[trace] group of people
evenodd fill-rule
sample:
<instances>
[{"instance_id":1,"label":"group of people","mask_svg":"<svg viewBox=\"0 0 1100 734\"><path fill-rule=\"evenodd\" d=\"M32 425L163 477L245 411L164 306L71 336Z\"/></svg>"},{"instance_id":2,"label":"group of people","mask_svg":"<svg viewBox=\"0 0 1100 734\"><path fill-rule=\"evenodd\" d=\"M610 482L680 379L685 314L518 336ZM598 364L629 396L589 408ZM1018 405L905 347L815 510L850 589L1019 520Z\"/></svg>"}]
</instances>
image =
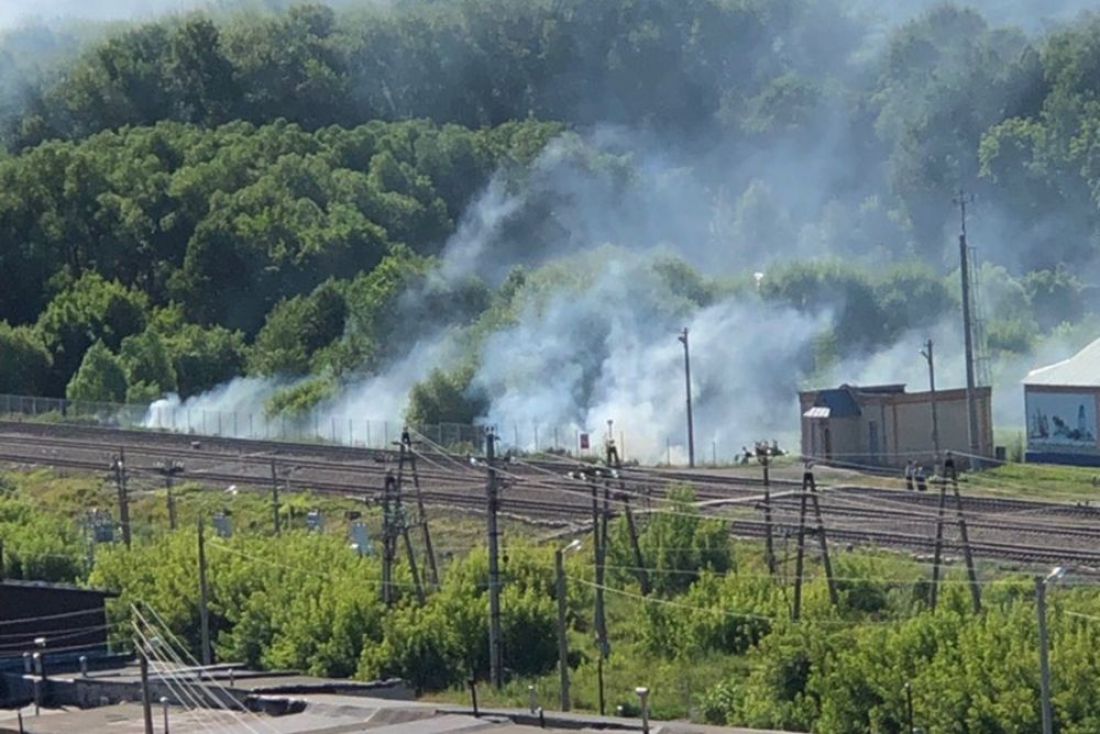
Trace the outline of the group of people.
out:
<instances>
[{"instance_id":1,"label":"group of people","mask_svg":"<svg viewBox=\"0 0 1100 734\"><path fill-rule=\"evenodd\" d=\"M923 465L916 463L913 461L908 461L904 471L907 490L923 492L927 490L927 477Z\"/></svg>"},{"instance_id":2,"label":"group of people","mask_svg":"<svg viewBox=\"0 0 1100 734\"><path fill-rule=\"evenodd\" d=\"M774 457L783 456L787 453L779 447L777 440L772 440L770 444L766 441L759 441L754 443L754 449L750 451L746 446L743 446L741 452L735 456L737 463L744 465L748 464L755 457Z\"/></svg>"}]
</instances>

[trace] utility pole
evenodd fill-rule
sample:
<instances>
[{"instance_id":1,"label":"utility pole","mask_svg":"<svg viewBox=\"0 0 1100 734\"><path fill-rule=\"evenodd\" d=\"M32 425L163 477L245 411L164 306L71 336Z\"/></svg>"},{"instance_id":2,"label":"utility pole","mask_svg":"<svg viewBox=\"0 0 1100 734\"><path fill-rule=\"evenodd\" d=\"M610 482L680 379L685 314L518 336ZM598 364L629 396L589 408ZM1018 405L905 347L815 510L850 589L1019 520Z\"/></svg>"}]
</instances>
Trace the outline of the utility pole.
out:
<instances>
[{"instance_id":1,"label":"utility pole","mask_svg":"<svg viewBox=\"0 0 1100 734\"><path fill-rule=\"evenodd\" d=\"M806 472L810 491L810 498L812 502L816 519L816 533L818 537L822 556L822 562L826 575L827 585L831 603L835 607L839 606L838 593L835 582L829 553L825 526L819 502L814 476L812 472Z\"/></svg>"},{"instance_id":2,"label":"utility pole","mask_svg":"<svg viewBox=\"0 0 1100 734\"><path fill-rule=\"evenodd\" d=\"M958 197L953 201L960 209L961 228L959 238L961 280L962 292L962 307L966 370L966 392L968 416L968 428L969 450L972 457L978 457L980 453L980 430L976 394L976 381L972 314L970 269L966 225L966 207L968 202L973 200L973 195L967 196L964 190L960 189Z\"/></svg>"},{"instance_id":3,"label":"utility pole","mask_svg":"<svg viewBox=\"0 0 1100 734\"><path fill-rule=\"evenodd\" d=\"M598 484L590 469L588 474L592 503L592 512L595 576L595 597L594 626L596 634L600 660L606 659L609 653L605 611L604 592L605 580L604 545L605 537L601 531L603 524L604 514L600 505Z\"/></svg>"},{"instance_id":4,"label":"utility pole","mask_svg":"<svg viewBox=\"0 0 1100 734\"><path fill-rule=\"evenodd\" d=\"M124 448L120 448L119 453L113 464L118 496L120 522L122 529L124 542L128 550L132 545L132 539L127 486L127 475L125 465Z\"/></svg>"},{"instance_id":5,"label":"utility pole","mask_svg":"<svg viewBox=\"0 0 1100 734\"><path fill-rule=\"evenodd\" d=\"M648 596L651 592L651 586L640 545L638 531L634 515L630 505L630 498L628 494L621 492L616 497L622 504L629 534L636 574L639 582L639 587L643 596Z\"/></svg>"},{"instance_id":6,"label":"utility pole","mask_svg":"<svg viewBox=\"0 0 1100 734\"><path fill-rule=\"evenodd\" d=\"M276 461L273 458L271 462L272 498L273 527L276 537L281 535L279 503L279 486Z\"/></svg>"},{"instance_id":7,"label":"utility pole","mask_svg":"<svg viewBox=\"0 0 1100 734\"><path fill-rule=\"evenodd\" d=\"M144 726L144 734L154 734L154 729L151 702L151 694L149 684L148 659L146 649L135 640L135 646L139 651L140 678Z\"/></svg>"},{"instance_id":8,"label":"utility pole","mask_svg":"<svg viewBox=\"0 0 1100 734\"><path fill-rule=\"evenodd\" d=\"M555 563L557 606L557 629L559 653L560 693L561 710L567 712L571 708L566 617L567 613L566 580L564 569L564 548L557 548L555 552Z\"/></svg>"},{"instance_id":9,"label":"utility pole","mask_svg":"<svg viewBox=\"0 0 1100 734\"><path fill-rule=\"evenodd\" d=\"M958 483L957 468L952 457L949 461L945 461L945 471L952 484L957 516L957 522L964 553L964 559L967 570L969 584L971 590L972 602L975 614L981 613L981 590L977 576L965 518Z\"/></svg>"},{"instance_id":10,"label":"utility pole","mask_svg":"<svg viewBox=\"0 0 1100 734\"><path fill-rule=\"evenodd\" d=\"M694 436L693 414L691 381L689 335L689 329L685 326L678 338L683 345L684 353L685 386L686 392L687 425L688 439L689 467L695 467Z\"/></svg>"},{"instance_id":11,"label":"utility pole","mask_svg":"<svg viewBox=\"0 0 1100 734\"><path fill-rule=\"evenodd\" d=\"M802 487L800 494L800 502L799 519L797 536L796 571L795 585L792 609L792 620L797 622L800 618L801 613L805 547L806 521L808 486L807 477L810 472L806 471L804 475Z\"/></svg>"},{"instance_id":12,"label":"utility pole","mask_svg":"<svg viewBox=\"0 0 1100 734\"><path fill-rule=\"evenodd\" d=\"M928 363L929 373L930 397L932 429L932 438L935 460L938 463L940 459L940 446L938 426L937 395L936 390L934 360L933 341L930 339L926 342L925 349L922 354L926 359Z\"/></svg>"},{"instance_id":13,"label":"utility pole","mask_svg":"<svg viewBox=\"0 0 1100 734\"><path fill-rule=\"evenodd\" d=\"M910 683L906 681L904 688L906 696L907 710L907 722L908 728L906 734L914 734L915 730L914 723L913 706L912 687Z\"/></svg>"},{"instance_id":14,"label":"utility pole","mask_svg":"<svg viewBox=\"0 0 1100 734\"><path fill-rule=\"evenodd\" d=\"M1049 585L1055 583L1065 575L1066 569L1062 567L1056 567L1045 577L1035 577L1035 581L1040 649L1042 734L1053 734L1053 715L1051 699L1051 674L1049 660L1049 642L1047 624L1046 592Z\"/></svg>"},{"instance_id":15,"label":"utility pole","mask_svg":"<svg viewBox=\"0 0 1100 734\"><path fill-rule=\"evenodd\" d=\"M630 497L621 474L622 466L622 460L614 440L609 434L606 452L606 460L608 467L618 475L619 491L615 498L622 503L623 510L631 545L636 575L639 581L639 586L643 596L648 596L651 590L649 579L641 549L636 521L630 503ZM605 542L607 541L605 527Z\"/></svg>"},{"instance_id":16,"label":"utility pole","mask_svg":"<svg viewBox=\"0 0 1100 734\"><path fill-rule=\"evenodd\" d=\"M949 466L954 471L953 459L949 454L945 460L943 476L939 479L940 489L936 526L932 578L930 593L930 607L934 612L938 603L938 591L940 579L942 561L947 489L947 475Z\"/></svg>"},{"instance_id":17,"label":"utility pole","mask_svg":"<svg viewBox=\"0 0 1100 734\"><path fill-rule=\"evenodd\" d=\"M416 460L416 453L413 448L413 444L410 432L407 428L402 431L399 447L400 457L398 475L399 492L403 485L404 467L407 461L411 471L418 514L415 525L419 526L421 530L427 559L427 572L430 584L434 589L439 589L439 576L423 495L421 491Z\"/></svg>"},{"instance_id":18,"label":"utility pole","mask_svg":"<svg viewBox=\"0 0 1100 734\"><path fill-rule=\"evenodd\" d=\"M1052 717L1050 673L1049 658L1049 645L1047 625L1046 594L1047 583L1042 577L1035 577L1035 584L1040 652L1041 682L1041 708L1042 734L1052 734Z\"/></svg>"},{"instance_id":19,"label":"utility pole","mask_svg":"<svg viewBox=\"0 0 1100 734\"><path fill-rule=\"evenodd\" d=\"M210 642L209 617L209 611L208 606L209 596L205 548L204 520L200 514L198 521L198 554L200 593L200 622L201 628L202 662L204 666L210 666L212 662L212 650Z\"/></svg>"},{"instance_id":20,"label":"utility pole","mask_svg":"<svg viewBox=\"0 0 1100 734\"><path fill-rule=\"evenodd\" d=\"M382 593L383 603L387 606L391 606L395 600L393 584L393 574L397 550L397 533L395 513L396 480L392 472L388 471L385 477L382 506L382 528L383 542L382 565Z\"/></svg>"},{"instance_id":21,"label":"utility pole","mask_svg":"<svg viewBox=\"0 0 1100 734\"><path fill-rule=\"evenodd\" d=\"M826 575L830 599L835 608L838 604L838 595L830 559L823 517L817 495L815 479L812 471L808 467L804 473L801 492L798 533L798 546L796 560L796 574L792 616L793 621L799 621L801 613L804 567L807 503L812 501L816 522L814 532L818 537L822 555L822 561Z\"/></svg>"},{"instance_id":22,"label":"utility pole","mask_svg":"<svg viewBox=\"0 0 1100 734\"><path fill-rule=\"evenodd\" d=\"M156 471L164 477L166 490L166 498L170 529L174 532L177 528L177 515L175 499L173 495L173 485L175 476L184 472L184 466L180 463L173 460L168 460L157 465Z\"/></svg>"},{"instance_id":23,"label":"utility pole","mask_svg":"<svg viewBox=\"0 0 1100 734\"><path fill-rule=\"evenodd\" d=\"M419 603L423 605L426 600L424 589L420 577L414 549L409 531L409 525L406 514L402 505L402 497L401 492L402 486L401 469L399 468L395 484L395 489L393 505L394 515L404 542L411 575Z\"/></svg>"},{"instance_id":24,"label":"utility pole","mask_svg":"<svg viewBox=\"0 0 1100 734\"><path fill-rule=\"evenodd\" d=\"M493 429L486 431L486 456L488 475L486 488L487 498L487 526L489 553L489 579L490 613L489 637L490 653L490 675L492 685L499 690L503 685L503 661L500 599L499 540L498 522L499 502L499 492L497 472L495 465L495 443L496 439Z\"/></svg>"},{"instance_id":25,"label":"utility pole","mask_svg":"<svg viewBox=\"0 0 1100 734\"><path fill-rule=\"evenodd\" d=\"M764 502L764 515L766 536L765 559L770 574L775 575L777 571L777 564L774 550L773 527L770 492L770 458L766 450L757 450L757 456L762 466L763 474Z\"/></svg>"}]
</instances>

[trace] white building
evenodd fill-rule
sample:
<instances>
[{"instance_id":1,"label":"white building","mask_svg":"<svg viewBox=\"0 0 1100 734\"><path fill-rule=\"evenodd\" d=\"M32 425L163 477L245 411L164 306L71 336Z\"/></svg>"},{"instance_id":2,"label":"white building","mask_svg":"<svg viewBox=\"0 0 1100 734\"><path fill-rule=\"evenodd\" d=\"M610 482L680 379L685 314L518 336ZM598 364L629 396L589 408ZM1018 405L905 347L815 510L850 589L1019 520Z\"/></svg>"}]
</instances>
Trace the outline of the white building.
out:
<instances>
[{"instance_id":1,"label":"white building","mask_svg":"<svg viewBox=\"0 0 1100 734\"><path fill-rule=\"evenodd\" d=\"M1097 423L1097 416L1100 411L1100 338L1068 360L1034 370L1024 379L1027 440L1027 461L1100 467L1100 434Z\"/></svg>"}]
</instances>

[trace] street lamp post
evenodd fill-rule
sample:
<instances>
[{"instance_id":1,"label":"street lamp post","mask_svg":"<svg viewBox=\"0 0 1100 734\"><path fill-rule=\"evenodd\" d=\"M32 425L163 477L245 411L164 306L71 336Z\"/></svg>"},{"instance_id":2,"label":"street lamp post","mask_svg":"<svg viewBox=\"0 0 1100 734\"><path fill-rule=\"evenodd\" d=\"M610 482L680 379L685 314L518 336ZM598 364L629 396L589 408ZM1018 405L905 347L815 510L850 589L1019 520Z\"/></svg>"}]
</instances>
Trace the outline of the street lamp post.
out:
<instances>
[{"instance_id":1,"label":"street lamp post","mask_svg":"<svg viewBox=\"0 0 1100 734\"><path fill-rule=\"evenodd\" d=\"M1042 734L1053 734L1053 718L1051 702L1051 687L1049 659L1049 643L1047 625L1046 600L1046 591L1048 586L1056 582L1064 576L1066 570L1062 567L1055 567L1045 578L1036 577L1035 582L1039 633L1041 680L1041 700Z\"/></svg>"},{"instance_id":2,"label":"street lamp post","mask_svg":"<svg viewBox=\"0 0 1100 734\"><path fill-rule=\"evenodd\" d=\"M684 362L687 420L689 467L695 467L693 412L691 384L689 330L685 326L678 338L684 348Z\"/></svg>"},{"instance_id":3,"label":"street lamp post","mask_svg":"<svg viewBox=\"0 0 1100 734\"><path fill-rule=\"evenodd\" d=\"M640 713L642 720L642 726L643 734L649 734L650 730L649 723L648 699L649 691L647 687L636 687L635 692L639 699L640 703Z\"/></svg>"}]
</instances>

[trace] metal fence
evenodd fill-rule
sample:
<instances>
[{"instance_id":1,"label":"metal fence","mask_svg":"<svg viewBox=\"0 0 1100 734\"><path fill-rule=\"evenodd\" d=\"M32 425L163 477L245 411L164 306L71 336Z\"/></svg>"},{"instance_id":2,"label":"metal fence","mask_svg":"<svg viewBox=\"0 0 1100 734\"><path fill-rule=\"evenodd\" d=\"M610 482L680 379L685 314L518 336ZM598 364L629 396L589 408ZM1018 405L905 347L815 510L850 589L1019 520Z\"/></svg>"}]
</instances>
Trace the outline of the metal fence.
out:
<instances>
[{"instance_id":1,"label":"metal fence","mask_svg":"<svg viewBox=\"0 0 1100 734\"><path fill-rule=\"evenodd\" d=\"M298 415L270 415L261 409L215 410L202 397L188 401L160 400L150 404L125 404L86 402L30 396L0 395L0 419L83 425L130 430L146 430L200 436L339 445L374 449L391 448L406 425L401 419L368 419L321 409ZM586 428L575 425L557 426L533 422L509 422L495 425L499 453L554 453L573 457L602 455L608 427ZM630 435L615 424L613 433L623 460L638 459L644 463L683 466L688 464L685 442L680 436L635 435L636 443L632 443ZM412 427L430 441L457 452L484 450L484 426L442 423ZM707 437L709 432L696 424L696 464L702 466L726 466L737 463L744 449L738 442Z\"/></svg>"},{"instance_id":2,"label":"metal fence","mask_svg":"<svg viewBox=\"0 0 1100 734\"><path fill-rule=\"evenodd\" d=\"M127 404L88 402L30 396L0 395L0 416L7 420L94 426L124 430L143 430L201 436L329 444L379 449L394 446L406 424L399 419L385 420L359 418L321 410L299 415L270 415L263 411L217 410L194 404L159 401L149 404ZM585 450L581 448L584 431L575 427L553 427L542 425L513 423L497 428L499 451L552 452L573 455L602 451L602 444L593 437ZM428 440L449 449L483 451L484 426L441 423L412 427Z\"/></svg>"}]
</instances>

